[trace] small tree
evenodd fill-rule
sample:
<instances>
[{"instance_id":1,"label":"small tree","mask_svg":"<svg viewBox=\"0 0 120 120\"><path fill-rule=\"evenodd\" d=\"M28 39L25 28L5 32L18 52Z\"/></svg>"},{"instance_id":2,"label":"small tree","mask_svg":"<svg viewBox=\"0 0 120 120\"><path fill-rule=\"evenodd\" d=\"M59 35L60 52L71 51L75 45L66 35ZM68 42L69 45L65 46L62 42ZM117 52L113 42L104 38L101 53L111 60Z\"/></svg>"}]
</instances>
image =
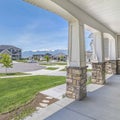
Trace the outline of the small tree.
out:
<instances>
[{"instance_id":1,"label":"small tree","mask_svg":"<svg viewBox=\"0 0 120 120\"><path fill-rule=\"evenodd\" d=\"M60 57L61 62L62 61L64 60L64 56L62 54Z\"/></svg>"},{"instance_id":2,"label":"small tree","mask_svg":"<svg viewBox=\"0 0 120 120\"><path fill-rule=\"evenodd\" d=\"M12 65L12 60L9 54L2 54L1 57L1 64L2 62L3 66L1 66L6 68L5 71L6 69L6 75L7 73L7 67L8 68L12 68L13 64Z\"/></svg>"},{"instance_id":3,"label":"small tree","mask_svg":"<svg viewBox=\"0 0 120 120\"><path fill-rule=\"evenodd\" d=\"M45 58L48 63L50 59L50 58L47 54L45 57Z\"/></svg>"}]
</instances>

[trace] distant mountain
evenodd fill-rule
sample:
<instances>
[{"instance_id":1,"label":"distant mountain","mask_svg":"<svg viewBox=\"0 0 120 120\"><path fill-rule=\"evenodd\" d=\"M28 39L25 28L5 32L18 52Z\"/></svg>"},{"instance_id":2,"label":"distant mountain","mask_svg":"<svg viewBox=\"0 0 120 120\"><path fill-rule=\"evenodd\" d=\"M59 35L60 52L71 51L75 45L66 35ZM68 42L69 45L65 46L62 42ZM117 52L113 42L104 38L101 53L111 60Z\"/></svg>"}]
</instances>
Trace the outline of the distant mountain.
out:
<instances>
[{"instance_id":1,"label":"distant mountain","mask_svg":"<svg viewBox=\"0 0 120 120\"><path fill-rule=\"evenodd\" d=\"M49 53L53 55L60 54L58 53L63 53L67 55L67 50L58 49L56 50L50 50L38 51L40 50L36 51L26 51L22 52L22 57L24 58L31 57L35 54L44 54Z\"/></svg>"}]
</instances>

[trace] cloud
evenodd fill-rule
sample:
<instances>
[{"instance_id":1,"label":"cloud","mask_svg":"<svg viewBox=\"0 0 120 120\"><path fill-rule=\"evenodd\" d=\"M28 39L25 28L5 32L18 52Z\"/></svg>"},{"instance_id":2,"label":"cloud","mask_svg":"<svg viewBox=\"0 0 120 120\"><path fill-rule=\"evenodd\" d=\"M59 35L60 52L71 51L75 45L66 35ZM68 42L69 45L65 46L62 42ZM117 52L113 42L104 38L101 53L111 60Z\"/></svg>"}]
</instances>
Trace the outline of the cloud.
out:
<instances>
[{"instance_id":1,"label":"cloud","mask_svg":"<svg viewBox=\"0 0 120 120\"><path fill-rule=\"evenodd\" d=\"M56 31L55 29L51 31L48 31L46 28L46 31L42 32L36 32L36 30L39 30L39 23L35 23L35 24L25 26L24 29L24 31L18 35L16 39L14 41L17 45L21 47L25 50L27 49L31 50L36 49L53 49L62 48L66 48L68 39L68 33L67 29L69 28L66 27L62 28L58 28Z\"/></svg>"}]
</instances>

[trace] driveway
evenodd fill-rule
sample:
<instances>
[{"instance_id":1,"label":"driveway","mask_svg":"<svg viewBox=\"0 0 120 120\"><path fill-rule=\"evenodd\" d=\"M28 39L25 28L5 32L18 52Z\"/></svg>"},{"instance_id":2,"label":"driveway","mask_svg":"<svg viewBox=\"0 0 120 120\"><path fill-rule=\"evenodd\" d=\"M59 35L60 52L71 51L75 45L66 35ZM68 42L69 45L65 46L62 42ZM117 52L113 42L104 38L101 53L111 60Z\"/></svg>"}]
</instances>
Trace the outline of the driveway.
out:
<instances>
[{"instance_id":1,"label":"driveway","mask_svg":"<svg viewBox=\"0 0 120 120\"><path fill-rule=\"evenodd\" d=\"M27 72L34 71L46 68L43 66L41 66L37 63L22 63L18 62L20 63L13 63L13 68L8 68L8 72L12 73L17 72ZM5 73L5 68L2 67L2 64L0 64L0 73Z\"/></svg>"}]
</instances>

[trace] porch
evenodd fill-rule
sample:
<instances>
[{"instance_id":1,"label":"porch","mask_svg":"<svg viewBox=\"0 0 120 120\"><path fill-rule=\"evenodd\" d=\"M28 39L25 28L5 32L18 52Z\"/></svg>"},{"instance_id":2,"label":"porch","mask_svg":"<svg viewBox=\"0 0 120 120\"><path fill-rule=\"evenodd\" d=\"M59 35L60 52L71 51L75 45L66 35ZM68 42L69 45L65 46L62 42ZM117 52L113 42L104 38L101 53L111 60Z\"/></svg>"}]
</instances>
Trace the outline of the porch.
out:
<instances>
[{"instance_id":1,"label":"porch","mask_svg":"<svg viewBox=\"0 0 120 120\"><path fill-rule=\"evenodd\" d=\"M62 120L60 119L67 120L120 120L119 111L120 107L119 103L120 99L119 93L120 81L120 76L115 74L120 74L120 35L119 18L120 12L119 7L120 1L118 0L104 1L106 0L92 0L94 1L86 0L63 0L65 1L57 0L48 0L42 1L38 0L32 1L34 0L23 0L37 6L48 10L57 14L61 16L68 21L69 25L68 36L68 56L67 73L66 86L67 84L66 95L68 97L57 103L50 106L43 112L36 113L35 117L34 119L34 114L31 120L43 119L50 120ZM92 68L92 83L89 87L87 92L86 82L87 80L87 70L85 52L85 30L89 30L91 32L92 44L91 43L93 55ZM113 76L107 80L105 78L105 73L113 74ZM73 101L75 100L83 100L81 101ZM96 90L96 87L100 88ZM91 92L94 88L95 90Z\"/></svg>"},{"instance_id":2,"label":"porch","mask_svg":"<svg viewBox=\"0 0 120 120\"><path fill-rule=\"evenodd\" d=\"M84 100L80 101L76 101L72 99L66 98L62 99L59 101L49 106L43 110L40 110L32 114L33 115L28 117L24 120L44 120L42 119L49 120L120 120L120 114L119 116L120 106L119 102L120 100L120 94L119 90L120 86L120 75L114 75L109 78L108 78L105 86L103 85L97 85L93 84L89 85L87 89L88 93L86 98Z\"/></svg>"}]
</instances>

